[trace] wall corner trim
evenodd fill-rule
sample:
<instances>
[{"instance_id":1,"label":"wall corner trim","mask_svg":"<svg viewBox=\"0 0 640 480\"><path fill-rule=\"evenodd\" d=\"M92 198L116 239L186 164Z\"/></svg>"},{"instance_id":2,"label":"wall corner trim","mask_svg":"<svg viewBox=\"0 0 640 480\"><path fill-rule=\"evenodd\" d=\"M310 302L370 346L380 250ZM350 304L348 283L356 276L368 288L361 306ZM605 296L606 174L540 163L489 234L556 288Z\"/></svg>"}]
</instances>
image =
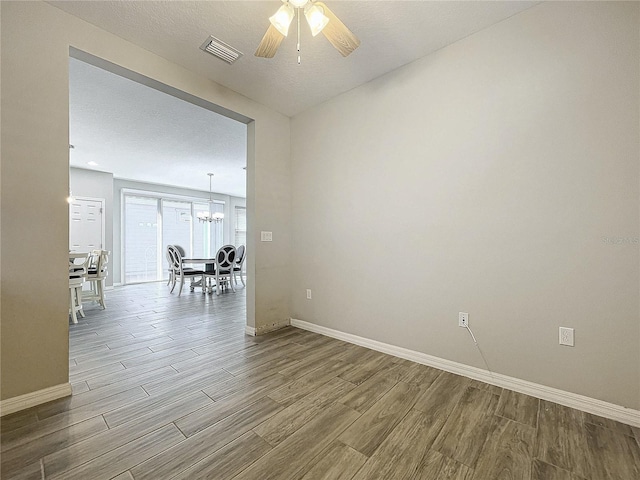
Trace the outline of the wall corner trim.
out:
<instances>
[{"instance_id":1,"label":"wall corner trim","mask_svg":"<svg viewBox=\"0 0 640 480\"><path fill-rule=\"evenodd\" d=\"M58 385L4 400L0 401L0 417L42 404L51 401L72 395L72 389L70 383L65 383Z\"/></svg>"},{"instance_id":2,"label":"wall corner trim","mask_svg":"<svg viewBox=\"0 0 640 480\"><path fill-rule=\"evenodd\" d=\"M251 336L256 336L256 328L248 326L245 326L245 334Z\"/></svg>"},{"instance_id":3,"label":"wall corner trim","mask_svg":"<svg viewBox=\"0 0 640 480\"><path fill-rule=\"evenodd\" d=\"M297 319L291 318L291 326L310 331L358 345L418 363L518 392L614 420L640 428L640 411L596 399L497 373L491 373L485 370L411 350L362 337Z\"/></svg>"}]
</instances>

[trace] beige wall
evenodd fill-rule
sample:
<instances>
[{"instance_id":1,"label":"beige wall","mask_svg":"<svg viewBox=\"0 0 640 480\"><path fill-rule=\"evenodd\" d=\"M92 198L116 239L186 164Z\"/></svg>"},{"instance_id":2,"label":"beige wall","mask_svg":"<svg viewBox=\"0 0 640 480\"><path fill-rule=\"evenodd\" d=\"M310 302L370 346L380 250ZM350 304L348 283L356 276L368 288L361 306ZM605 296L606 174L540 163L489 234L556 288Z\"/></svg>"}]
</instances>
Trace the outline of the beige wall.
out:
<instances>
[{"instance_id":1,"label":"beige wall","mask_svg":"<svg viewBox=\"0 0 640 480\"><path fill-rule=\"evenodd\" d=\"M247 200L250 217L248 272L256 277L248 292L249 324L259 329L274 323L286 322L289 315L289 298L287 289L273 289L286 283L289 271L290 166L289 157L289 119L269 109L42 2L3 2L1 6L1 119L1 223L2 264L1 307L1 400L68 382L68 333L66 263L68 224L66 197L68 189L68 59L70 46L253 119L247 130L256 137L249 139L248 186ZM270 244L255 243L255 235L261 230L273 230L274 242Z\"/></svg>"},{"instance_id":2,"label":"beige wall","mask_svg":"<svg viewBox=\"0 0 640 480\"><path fill-rule=\"evenodd\" d=\"M468 333L456 325L459 310L470 313L470 324L491 368L496 372L638 409L640 400L639 248L639 142L639 5L635 3L544 3L293 118L292 123L292 317L484 369L484 364ZM575 327L575 348L558 346L558 326ZM626 237L632 241L610 245L604 237ZM306 300L305 288L312 288L313 300Z\"/></svg>"}]
</instances>

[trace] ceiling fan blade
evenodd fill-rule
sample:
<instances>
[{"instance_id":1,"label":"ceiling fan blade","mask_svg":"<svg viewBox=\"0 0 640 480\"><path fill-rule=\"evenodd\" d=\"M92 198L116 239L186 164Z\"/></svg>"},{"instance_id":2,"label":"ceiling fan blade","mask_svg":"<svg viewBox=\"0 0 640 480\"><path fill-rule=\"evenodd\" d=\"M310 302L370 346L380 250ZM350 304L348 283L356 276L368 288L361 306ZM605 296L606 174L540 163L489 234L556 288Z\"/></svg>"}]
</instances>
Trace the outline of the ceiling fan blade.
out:
<instances>
[{"instance_id":1,"label":"ceiling fan blade","mask_svg":"<svg viewBox=\"0 0 640 480\"><path fill-rule=\"evenodd\" d=\"M324 10L324 14L329 18L329 22L322 31L324 35L335 48L345 57L354 51L360 45L360 41L333 13L323 2L316 2L313 4L320 6Z\"/></svg>"},{"instance_id":2,"label":"ceiling fan blade","mask_svg":"<svg viewBox=\"0 0 640 480\"><path fill-rule=\"evenodd\" d=\"M268 29L262 39L254 55L258 57L269 58L273 58L284 37L271 23Z\"/></svg>"}]
</instances>

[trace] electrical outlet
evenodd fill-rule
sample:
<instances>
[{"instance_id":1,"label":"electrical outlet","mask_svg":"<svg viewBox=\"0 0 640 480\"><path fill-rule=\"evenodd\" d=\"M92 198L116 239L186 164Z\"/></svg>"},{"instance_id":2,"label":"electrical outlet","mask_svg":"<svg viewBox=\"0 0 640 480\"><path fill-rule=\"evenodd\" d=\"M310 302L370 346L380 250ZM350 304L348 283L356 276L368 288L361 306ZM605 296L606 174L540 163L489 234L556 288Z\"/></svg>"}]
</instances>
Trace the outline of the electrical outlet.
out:
<instances>
[{"instance_id":1,"label":"electrical outlet","mask_svg":"<svg viewBox=\"0 0 640 480\"><path fill-rule=\"evenodd\" d=\"M311 298L312 300L312 296L311 289L307 289L306 292L306 298L310 300Z\"/></svg>"},{"instance_id":2,"label":"electrical outlet","mask_svg":"<svg viewBox=\"0 0 640 480\"><path fill-rule=\"evenodd\" d=\"M566 327L559 327L559 341L560 345L564 345L574 347L574 329Z\"/></svg>"},{"instance_id":3,"label":"electrical outlet","mask_svg":"<svg viewBox=\"0 0 640 480\"><path fill-rule=\"evenodd\" d=\"M469 314L464 312L459 312L459 326L464 328L468 327L469 321Z\"/></svg>"},{"instance_id":4,"label":"electrical outlet","mask_svg":"<svg viewBox=\"0 0 640 480\"><path fill-rule=\"evenodd\" d=\"M273 236L271 231L261 231L261 241L264 242L270 242L273 240Z\"/></svg>"}]
</instances>

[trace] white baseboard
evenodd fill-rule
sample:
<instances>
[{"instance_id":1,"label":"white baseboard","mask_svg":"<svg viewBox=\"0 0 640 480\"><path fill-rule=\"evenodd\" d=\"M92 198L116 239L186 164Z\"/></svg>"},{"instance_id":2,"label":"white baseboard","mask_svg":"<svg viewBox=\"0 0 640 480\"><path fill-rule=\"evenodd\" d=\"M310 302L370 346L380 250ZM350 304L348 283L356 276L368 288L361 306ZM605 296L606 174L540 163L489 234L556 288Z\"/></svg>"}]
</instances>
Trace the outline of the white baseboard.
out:
<instances>
[{"instance_id":1,"label":"white baseboard","mask_svg":"<svg viewBox=\"0 0 640 480\"><path fill-rule=\"evenodd\" d=\"M245 334L251 336L256 336L256 330L254 327L246 326L245 327Z\"/></svg>"},{"instance_id":2,"label":"white baseboard","mask_svg":"<svg viewBox=\"0 0 640 480\"><path fill-rule=\"evenodd\" d=\"M577 394L512 377L487 371L482 369L377 341L292 318L290 325L296 327L365 347L401 358L480 381L580 410L631 425L640 428L640 410L636 410Z\"/></svg>"},{"instance_id":3,"label":"white baseboard","mask_svg":"<svg viewBox=\"0 0 640 480\"><path fill-rule=\"evenodd\" d=\"M64 397L72 395L72 389L70 383L62 384L40 390L0 401L0 416L4 416L13 413Z\"/></svg>"}]
</instances>

